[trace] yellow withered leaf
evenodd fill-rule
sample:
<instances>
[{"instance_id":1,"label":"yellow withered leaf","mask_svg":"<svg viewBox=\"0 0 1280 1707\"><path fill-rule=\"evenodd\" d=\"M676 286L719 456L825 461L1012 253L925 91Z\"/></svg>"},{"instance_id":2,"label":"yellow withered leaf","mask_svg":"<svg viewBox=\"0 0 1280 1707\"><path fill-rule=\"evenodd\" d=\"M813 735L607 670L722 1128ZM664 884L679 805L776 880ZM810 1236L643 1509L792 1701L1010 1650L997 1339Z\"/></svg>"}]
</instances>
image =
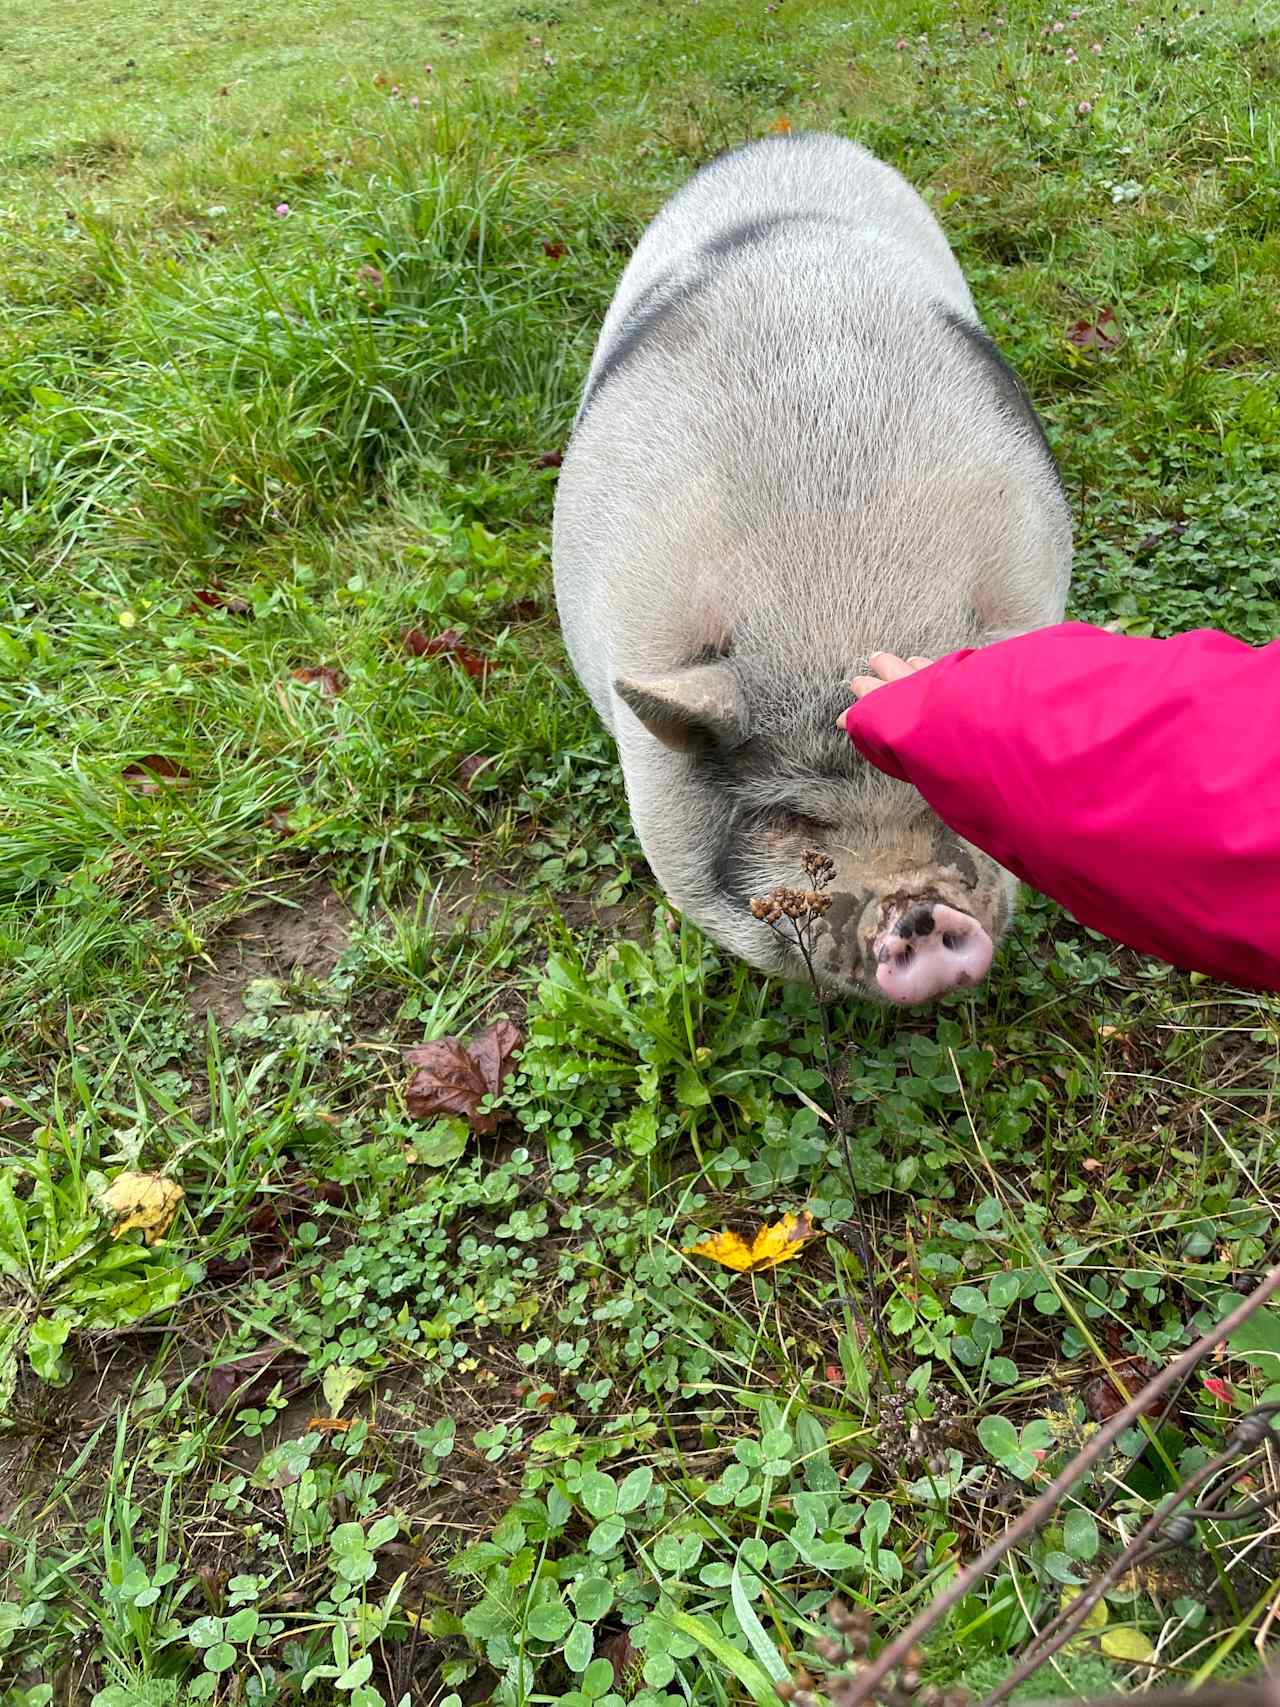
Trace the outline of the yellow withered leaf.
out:
<instances>
[{"instance_id":1,"label":"yellow withered leaf","mask_svg":"<svg viewBox=\"0 0 1280 1707\"><path fill-rule=\"evenodd\" d=\"M142 1229L147 1245L154 1245L167 1232L185 1195L183 1189L173 1180L154 1174L127 1172L117 1176L103 1194L103 1205L117 1217L111 1236L117 1239L130 1230Z\"/></svg>"},{"instance_id":2,"label":"yellow withered leaf","mask_svg":"<svg viewBox=\"0 0 1280 1707\"><path fill-rule=\"evenodd\" d=\"M1101 1651L1109 1657L1123 1661L1139 1662L1148 1661L1155 1657L1156 1649L1145 1633L1134 1627L1118 1627L1105 1632L1100 1639Z\"/></svg>"},{"instance_id":3,"label":"yellow withered leaf","mask_svg":"<svg viewBox=\"0 0 1280 1707\"><path fill-rule=\"evenodd\" d=\"M701 1243L684 1248L685 1253L705 1258L738 1272L754 1272L775 1266L796 1256L807 1242L820 1235L808 1213L797 1216L788 1212L779 1222L760 1227L750 1245L736 1232L726 1230L713 1235Z\"/></svg>"}]
</instances>

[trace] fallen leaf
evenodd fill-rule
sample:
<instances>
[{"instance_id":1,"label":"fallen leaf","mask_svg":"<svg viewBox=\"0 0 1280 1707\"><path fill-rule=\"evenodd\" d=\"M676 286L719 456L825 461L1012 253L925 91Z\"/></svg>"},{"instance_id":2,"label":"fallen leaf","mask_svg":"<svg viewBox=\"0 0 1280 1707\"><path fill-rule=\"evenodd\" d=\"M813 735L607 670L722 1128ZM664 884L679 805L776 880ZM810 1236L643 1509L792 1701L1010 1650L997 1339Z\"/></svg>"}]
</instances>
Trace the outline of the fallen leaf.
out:
<instances>
[{"instance_id":1,"label":"fallen leaf","mask_svg":"<svg viewBox=\"0 0 1280 1707\"><path fill-rule=\"evenodd\" d=\"M1078 1628L1083 1632L1093 1633L1107 1627L1109 1616L1107 1604L1105 1598L1098 1601L1090 1610ZM1085 1591L1083 1585L1065 1585L1062 1591L1060 1605L1064 1612L1080 1598ZM1082 1644L1077 1642L1072 1647L1078 1647Z\"/></svg>"},{"instance_id":2,"label":"fallen leaf","mask_svg":"<svg viewBox=\"0 0 1280 1707\"><path fill-rule=\"evenodd\" d=\"M271 1279L285 1267L290 1254L292 1234L297 1221L311 1219L319 1205L339 1208L345 1199L342 1188L334 1181L315 1182L295 1177L277 1190L266 1195L249 1217L246 1227L247 1249L235 1258L213 1257L205 1266L206 1279L222 1283L233 1282L252 1275L260 1279Z\"/></svg>"},{"instance_id":3,"label":"fallen leaf","mask_svg":"<svg viewBox=\"0 0 1280 1707\"><path fill-rule=\"evenodd\" d=\"M1099 1639L1099 1645L1103 1653L1111 1658L1123 1661L1138 1662L1152 1660L1156 1652L1154 1646L1144 1632L1130 1626L1113 1628L1104 1632Z\"/></svg>"},{"instance_id":4,"label":"fallen leaf","mask_svg":"<svg viewBox=\"0 0 1280 1707\"><path fill-rule=\"evenodd\" d=\"M224 610L237 617L251 617L253 613L252 603L237 595L227 594L215 587L197 589L193 596L196 602L190 609L196 609L197 605L217 610Z\"/></svg>"},{"instance_id":5,"label":"fallen leaf","mask_svg":"<svg viewBox=\"0 0 1280 1707\"><path fill-rule=\"evenodd\" d=\"M469 676L475 678L485 676L491 667L490 661L467 644L458 630L448 629L435 636L428 636L415 629L407 629L402 636L402 646L413 655L422 657L451 656Z\"/></svg>"},{"instance_id":6,"label":"fallen leaf","mask_svg":"<svg viewBox=\"0 0 1280 1707\"><path fill-rule=\"evenodd\" d=\"M474 779L494 762L494 755L466 755L457 765L456 774L464 789L469 790Z\"/></svg>"},{"instance_id":7,"label":"fallen leaf","mask_svg":"<svg viewBox=\"0 0 1280 1707\"><path fill-rule=\"evenodd\" d=\"M1128 1397L1121 1392L1110 1374L1104 1374L1087 1383L1081 1395L1087 1413L1091 1419L1099 1423L1105 1423L1127 1405L1143 1386L1159 1372L1158 1365L1139 1362L1130 1368L1116 1371L1116 1375L1128 1389ZM1168 1399L1168 1394L1158 1395L1150 1401L1141 1414L1148 1417L1159 1417Z\"/></svg>"},{"instance_id":8,"label":"fallen leaf","mask_svg":"<svg viewBox=\"0 0 1280 1707\"><path fill-rule=\"evenodd\" d=\"M1088 1172L1097 1172L1103 1169L1105 1165L1099 1158L1090 1157L1083 1160L1082 1165L1083 1169Z\"/></svg>"},{"instance_id":9,"label":"fallen leaf","mask_svg":"<svg viewBox=\"0 0 1280 1707\"><path fill-rule=\"evenodd\" d=\"M133 761L122 770L122 779L137 793L151 795L159 793L166 785L176 787L186 786L191 781L191 774L186 768L162 755L151 754Z\"/></svg>"},{"instance_id":10,"label":"fallen leaf","mask_svg":"<svg viewBox=\"0 0 1280 1707\"><path fill-rule=\"evenodd\" d=\"M723 1231L696 1245L683 1248L685 1253L709 1259L738 1272L754 1272L775 1266L796 1256L807 1242L820 1235L813 1225L811 1216L807 1212L798 1217L788 1212L779 1223L761 1226L749 1247L737 1232Z\"/></svg>"},{"instance_id":11,"label":"fallen leaf","mask_svg":"<svg viewBox=\"0 0 1280 1707\"><path fill-rule=\"evenodd\" d=\"M563 451L552 451L541 454L535 461L535 466L541 468L560 468L563 463Z\"/></svg>"},{"instance_id":12,"label":"fallen leaf","mask_svg":"<svg viewBox=\"0 0 1280 1707\"><path fill-rule=\"evenodd\" d=\"M604 1643L600 1650L600 1656L608 1661L612 1668L614 1691L626 1695L632 1694L640 1680L640 1675L645 1656L643 1652L632 1644L627 1631L621 1631Z\"/></svg>"},{"instance_id":13,"label":"fallen leaf","mask_svg":"<svg viewBox=\"0 0 1280 1707\"><path fill-rule=\"evenodd\" d=\"M496 1111L480 1112L480 1103L488 1096L496 1097L513 1064L512 1057L523 1045L523 1033L510 1021L502 1018L466 1044L454 1036L405 1050L405 1063L416 1069L406 1091L406 1106L413 1117L424 1120L440 1115L459 1115L466 1119L475 1133L482 1135L494 1132L500 1117Z\"/></svg>"},{"instance_id":14,"label":"fallen leaf","mask_svg":"<svg viewBox=\"0 0 1280 1707\"><path fill-rule=\"evenodd\" d=\"M1076 348L1085 351L1112 352L1119 346L1120 340L1114 309L1105 308L1095 320L1082 319L1071 325L1066 334L1067 341Z\"/></svg>"},{"instance_id":15,"label":"fallen leaf","mask_svg":"<svg viewBox=\"0 0 1280 1707\"><path fill-rule=\"evenodd\" d=\"M1203 1380L1203 1386L1208 1393L1222 1403L1234 1406L1235 1398L1233 1391L1226 1381L1218 1377L1208 1377Z\"/></svg>"},{"instance_id":16,"label":"fallen leaf","mask_svg":"<svg viewBox=\"0 0 1280 1707\"><path fill-rule=\"evenodd\" d=\"M175 1181L157 1174L126 1172L117 1176L102 1196L102 1202L117 1218L111 1235L116 1240L133 1229L142 1229L146 1245L155 1245L171 1226L185 1193Z\"/></svg>"},{"instance_id":17,"label":"fallen leaf","mask_svg":"<svg viewBox=\"0 0 1280 1707\"><path fill-rule=\"evenodd\" d=\"M537 619L541 614L541 606L536 598L529 597L514 601L503 607L502 616L507 622L528 622Z\"/></svg>"},{"instance_id":18,"label":"fallen leaf","mask_svg":"<svg viewBox=\"0 0 1280 1707\"><path fill-rule=\"evenodd\" d=\"M1187 532L1187 524L1180 521L1174 521L1165 529L1148 533L1138 540L1131 553L1136 557L1149 555L1165 544L1179 540Z\"/></svg>"},{"instance_id":19,"label":"fallen leaf","mask_svg":"<svg viewBox=\"0 0 1280 1707\"><path fill-rule=\"evenodd\" d=\"M565 244L557 240L544 240L542 246L544 253L549 259L562 259L566 252Z\"/></svg>"},{"instance_id":20,"label":"fallen leaf","mask_svg":"<svg viewBox=\"0 0 1280 1707\"><path fill-rule=\"evenodd\" d=\"M234 1399L241 1406L251 1406L266 1398L278 1382L285 1397L294 1395L303 1388L306 1360L301 1354L290 1352L278 1344L271 1344L212 1369L206 1384L206 1396L212 1408L219 1411Z\"/></svg>"},{"instance_id":21,"label":"fallen leaf","mask_svg":"<svg viewBox=\"0 0 1280 1707\"><path fill-rule=\"evenodd\" d=\"M346 680L340 671L328 666L298 668L292 672L293 679L305 685L316 684L322 697L332 698L341 694L346 686Z\"/></svg>"},{"instance_id":22,"label":"fallen leaf","mask_svg":"<svg viewBox=\"0 0 1280 1707\"><path fill-rule=\"evenodd\" d=\"M791 122L786 115L780 115L769 127L769 133L783 135L790 134L792 130Z\"/></svg>"}]
</instances>

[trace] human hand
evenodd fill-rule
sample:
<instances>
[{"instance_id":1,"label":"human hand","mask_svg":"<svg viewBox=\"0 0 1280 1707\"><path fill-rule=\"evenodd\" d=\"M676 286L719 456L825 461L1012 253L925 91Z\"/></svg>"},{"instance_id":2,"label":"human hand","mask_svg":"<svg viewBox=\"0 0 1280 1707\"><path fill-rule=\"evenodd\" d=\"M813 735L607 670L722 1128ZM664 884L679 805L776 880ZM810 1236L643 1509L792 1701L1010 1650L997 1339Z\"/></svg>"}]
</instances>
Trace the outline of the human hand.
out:
<instances>
[{"instance_id":1,"label":"human hand","mask_svg":"<svg viewBox=\"0 0 1280 1707\"><path fill-rule=\"evenodd\" d=\"M894 654L879 652L869 658L869 668L874 673L854 678L850 684L850 689L856 700L860 700L878 687L908 677L929 666L931 659L919 656L914 656L905 660ZM837 720L838 726L845 729L848 713L844 712Z\"/></svg>"}]
</instances>

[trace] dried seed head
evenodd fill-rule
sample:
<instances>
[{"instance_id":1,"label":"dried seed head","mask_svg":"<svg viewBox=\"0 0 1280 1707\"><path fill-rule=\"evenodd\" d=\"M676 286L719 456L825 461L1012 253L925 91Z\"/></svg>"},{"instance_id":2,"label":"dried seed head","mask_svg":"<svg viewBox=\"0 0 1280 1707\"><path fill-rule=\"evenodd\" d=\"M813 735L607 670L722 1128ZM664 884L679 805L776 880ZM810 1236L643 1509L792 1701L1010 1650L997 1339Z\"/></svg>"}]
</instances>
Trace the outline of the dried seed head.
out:
<instances>
[{"instance_id":1,"label":"dried seed head","mask_svg":"<svg viewBox=\"0 0 1280 1707\"><path fill-rule=\"evenodd\" d=\"M816 849L808 849L802 857L802 867L816 890L821 890L835 877L835 864L827 855Z\"/></svg>"},{"instance_id":2,"label":"dried seed head","mask_svg":"<svg viewBox=\"0 0 1280 1707\"><path fill-rule=\"evenodd\" d=\"M818 1637L814 1644L817 1651L824 1661L833 1666L842 1666L850 1656L841 1642L828 1637Z\"/></svg>"},{"instance_id":3,"label":"dried seed head","mask_svg":"<svg viewBox=\"0 0 1280 1707\"><path fill-rule=\"evenodd\" d=\"M774 1692L782 1702L793 1702L798 1692L797 1686L790 1678L779 1681L774 1684Z\"/></svg>"}]
</instances>

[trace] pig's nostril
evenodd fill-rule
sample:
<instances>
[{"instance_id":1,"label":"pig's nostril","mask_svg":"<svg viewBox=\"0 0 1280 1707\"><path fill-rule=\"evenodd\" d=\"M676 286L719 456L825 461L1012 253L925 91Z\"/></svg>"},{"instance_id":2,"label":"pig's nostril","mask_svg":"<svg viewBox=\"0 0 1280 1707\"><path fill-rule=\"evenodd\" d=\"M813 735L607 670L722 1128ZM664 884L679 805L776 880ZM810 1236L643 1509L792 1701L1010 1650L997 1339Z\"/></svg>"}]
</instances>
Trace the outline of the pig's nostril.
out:
<instances>
[{"instance_id":1,"label":"pig's nostril","mask_svg":"<svg viewBox=\"0 0 1280 1707\"><path fill-rule=\"evenodd\" d=\"M980 983L990 966L994 946L988 932L977 919L939 901L917 907L874 941L872 954L877 963L876 983L887 999L905 1006L924 1001L951 990Z\"/></svg>"},{"instance_id":2,"label":"pig's nostril","mask_svg":"<svg viewBox=\"0 0 1280 1707\"><path fill-rule=\"evenodd\" d=\"M931 908L927 905L922 905L903 917L896 927L894 934L907 941L914 937L926 937L933 932L935 922Z\"/></svg>"}]
</instances>

